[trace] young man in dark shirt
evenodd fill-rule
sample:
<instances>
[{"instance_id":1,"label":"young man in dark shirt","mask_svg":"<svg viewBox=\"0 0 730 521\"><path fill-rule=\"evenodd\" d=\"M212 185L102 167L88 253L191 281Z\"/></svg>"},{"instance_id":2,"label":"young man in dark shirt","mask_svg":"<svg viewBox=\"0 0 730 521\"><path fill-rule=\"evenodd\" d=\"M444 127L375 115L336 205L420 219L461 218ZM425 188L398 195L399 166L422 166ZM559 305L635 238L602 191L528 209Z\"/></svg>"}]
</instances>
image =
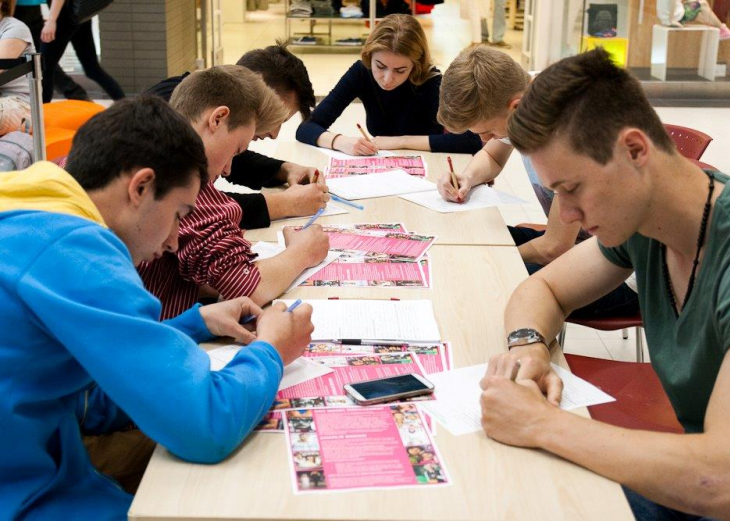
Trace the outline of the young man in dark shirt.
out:
<instances>
[{"instance_id":1,"label":"young man in dark shirt","mask_svg":"<svg viewBox=\"0 0 730 521\"><path fill-rule=\"evenodd\" d=\"M255 190L288 184L289 188L283 192L262 194L248 194L226 193L242 207L243 215L240 226L245 229L266 228L273 220L289 217L313 215L322 206L322 193L327 191L323 176L319 176L317 185L311 185L316 169L271 158L252 151L246 151L234 158L228 181L234 184L242 185ZM303 121L309 120L315 101L313 89L303 62L286 49L285 45L278 43L263 49L256 49L244 54L237 63L261 75L267 85L275 91L290 111L289 118L299 111ZM169 78L148 89L148 93L155 94L169 101L173 91L189 73ZM267 138L276 139L279 129L266 135L255 136L254 140Z\"/></svg>"}]
</instances>

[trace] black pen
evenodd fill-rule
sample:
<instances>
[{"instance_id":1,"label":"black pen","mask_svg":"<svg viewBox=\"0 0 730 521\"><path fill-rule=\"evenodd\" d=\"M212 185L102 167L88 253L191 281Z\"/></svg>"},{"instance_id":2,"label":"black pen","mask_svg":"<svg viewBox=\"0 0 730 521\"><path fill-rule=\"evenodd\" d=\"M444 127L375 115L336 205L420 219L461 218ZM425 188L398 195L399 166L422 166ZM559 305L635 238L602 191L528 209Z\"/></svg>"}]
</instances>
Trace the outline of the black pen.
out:
<instances>
[{"instance_id":1,"label":"black pen","mask_svg":"<svg viewBox=\"0 0 730 521\"><path fill-rule=\"evenodd\" d=\"M402 346L410 344L406 341L375 341L356 339L344 339L336 340L336 339L331 341L334 343L339 343L345 345L356 345L379 346Z\"/></svg>"}]
</instances>

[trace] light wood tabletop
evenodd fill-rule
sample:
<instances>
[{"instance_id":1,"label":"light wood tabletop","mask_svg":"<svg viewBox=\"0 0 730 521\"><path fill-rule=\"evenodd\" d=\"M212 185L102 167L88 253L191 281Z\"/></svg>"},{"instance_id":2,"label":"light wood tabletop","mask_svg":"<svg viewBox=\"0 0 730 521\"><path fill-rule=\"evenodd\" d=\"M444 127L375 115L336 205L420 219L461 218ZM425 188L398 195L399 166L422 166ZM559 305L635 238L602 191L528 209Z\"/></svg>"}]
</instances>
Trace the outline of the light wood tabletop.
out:
<instances>
[{"instance_id":1,"label":"light wood tabletop","mask_svg":"<svg viewBox=\"0 0 730 521\"><path fill-rule=\"evenodd\" d=\"M356 201L365 207L363 211L338 204L338 206L348 210L348 214L321 217L317 220L317 224L362 223L390 222L397 216L396 220L404 223L408 230L426 234L437 235L437 244L480 245L515 245L505 225L499 210L495 207L463 212L441 214L396 196ZM283 142L277 148L275 157L287 161L319 168L322 172L330 159L315 147L296 142ZM285 226L296 226L306 224L307 218L274 221L269 228L246 231L245 236L250 241L276 241L276 233ZM408 151L398 151L404 155L423 154L428 168L427 178L435 183L447 166L446 158L448 154ZM455 170L460 172L467 164L472 156L461 154L451 154Z\"/></svg>"},{"instance_id":2,"label":"light wood tabletop","mask_svg":"<svg viewBox=\"0 0 730 521\"><path fill-rule=\"evenodd\" d=\"M630 510L619 485L566 461L541 451L513 448L490 440L482 432L456 437L440 427L435 438L453 482L452 486L429 489L407 489L343 492L297 496L293 494L284 435L275 433L255 433L225 461L216 465L201 465L184 462L158 446L129 512L131 520L194 519L301 520L378 520L593 519L633 519ZM480 246L435 246L430 250L434 287L430 289L402 288L298 288L286 298L369 298L432 299L442 339L453 344L455 367L487 362L490 355L506 350L502 313L512 291L527 275L516 248ZM555 361L564 365L563 356L556 354ZM588 414L583 408L577 414Z\"/></svg>"}]
</instances>

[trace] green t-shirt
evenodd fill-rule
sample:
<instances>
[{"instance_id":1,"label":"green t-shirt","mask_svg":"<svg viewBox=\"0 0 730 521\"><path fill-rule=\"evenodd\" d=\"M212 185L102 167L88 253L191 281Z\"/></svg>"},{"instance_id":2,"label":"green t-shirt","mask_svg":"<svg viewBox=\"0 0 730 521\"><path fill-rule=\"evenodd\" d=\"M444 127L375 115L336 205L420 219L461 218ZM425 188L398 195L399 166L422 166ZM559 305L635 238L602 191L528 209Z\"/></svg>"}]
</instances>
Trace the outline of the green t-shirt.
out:
<instances>
[{"instance_id":1,"label":"green t-shirt","mask_svg":"<svg viewBox=\"0 0 730 521\"><path fill-rule=\"evenodd\" d=\"M639 299L652 364L672 404L678 419L687 432L703 432L706 409L721 365L730 344L730 187L723 190L715 204L703 258L698 270L693 291L678 319L671 306L663 273L661 243L636 233L620 247L608 248L600 245L601 251L608 260L621 267L634 269L636 273ZM716 190L729 180L728 175L713 171L716 181Z\"/></svg>"}]
</instances>

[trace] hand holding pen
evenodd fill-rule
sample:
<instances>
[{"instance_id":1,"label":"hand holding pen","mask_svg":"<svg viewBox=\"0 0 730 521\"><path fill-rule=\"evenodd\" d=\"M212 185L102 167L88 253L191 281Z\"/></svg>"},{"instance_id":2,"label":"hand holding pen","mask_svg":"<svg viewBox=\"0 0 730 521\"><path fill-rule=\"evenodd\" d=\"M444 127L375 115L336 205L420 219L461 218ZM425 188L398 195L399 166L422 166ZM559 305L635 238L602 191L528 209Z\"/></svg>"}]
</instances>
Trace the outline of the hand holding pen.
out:
<instances>
[{"instance_id":1,"label":"hand holding pen","mask_svg":"<svg viewBox=\"0 0 730 521\"><path fill-rule=\"evenodd\" d=\"M288 365L299 357L311 341L311 337L314 327L311 321L312 307L298 300L288 307L282 302L278 302L263 312L257 320L257 327L258 339L272 345L280 355L284 365Z\"/></svg>"}]
</instances>

